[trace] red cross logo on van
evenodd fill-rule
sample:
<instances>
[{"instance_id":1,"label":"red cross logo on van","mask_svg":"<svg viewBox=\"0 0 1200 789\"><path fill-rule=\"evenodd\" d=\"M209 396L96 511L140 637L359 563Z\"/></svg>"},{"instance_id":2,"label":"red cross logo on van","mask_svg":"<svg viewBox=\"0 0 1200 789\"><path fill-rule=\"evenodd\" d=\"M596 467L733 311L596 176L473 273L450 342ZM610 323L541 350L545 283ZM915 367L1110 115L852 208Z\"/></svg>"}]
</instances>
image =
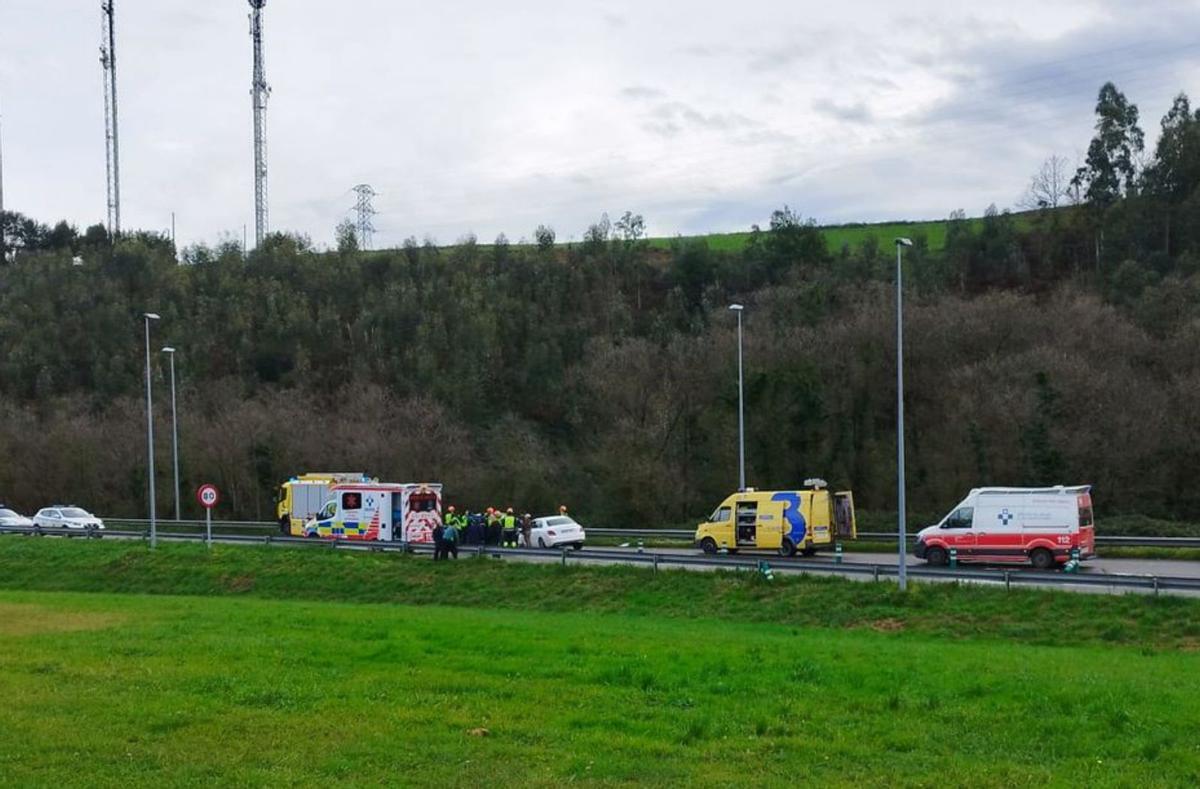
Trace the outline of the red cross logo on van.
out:
<instances>
[{"instance_id":1,"label":"red cross logo on van","mask_svg":"<svg viewBox=\"0 0 1200 789\"><path fill-rule=\"evenodd\" d=\"M1008 526L1014 518L1014 515L1006 508L998 514L998 518L1004 526Z\"/></svg>"}]
</instances>

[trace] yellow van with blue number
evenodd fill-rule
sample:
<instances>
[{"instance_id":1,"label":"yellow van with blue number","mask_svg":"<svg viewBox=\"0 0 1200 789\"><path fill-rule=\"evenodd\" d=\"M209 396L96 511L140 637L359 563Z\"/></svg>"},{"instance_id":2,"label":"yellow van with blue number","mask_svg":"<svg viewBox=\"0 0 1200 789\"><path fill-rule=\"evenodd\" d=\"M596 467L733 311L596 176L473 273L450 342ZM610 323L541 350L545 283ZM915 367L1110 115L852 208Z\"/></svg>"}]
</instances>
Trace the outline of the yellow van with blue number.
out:
<instances>
[{"instance_id":1,"label":"yellow van with blue number","mask_svg":"<svg viewBox=\"0 0 1200 789\"><path fill-rule=\"evenodd\" d=\"M760 491L749 489L731 495L720 504L705 523L698 525L694 544L706 553L713 554L724 551L735 554L740 550L769 550L778 552L782 556L792 556L799 552L807 556L814 554L818 549L831 547L841 540L856 539L856 524L852 491L829 492L823 480L814 479L805 481L805 489L792 491Z\"/></svg>"}]
</instances>

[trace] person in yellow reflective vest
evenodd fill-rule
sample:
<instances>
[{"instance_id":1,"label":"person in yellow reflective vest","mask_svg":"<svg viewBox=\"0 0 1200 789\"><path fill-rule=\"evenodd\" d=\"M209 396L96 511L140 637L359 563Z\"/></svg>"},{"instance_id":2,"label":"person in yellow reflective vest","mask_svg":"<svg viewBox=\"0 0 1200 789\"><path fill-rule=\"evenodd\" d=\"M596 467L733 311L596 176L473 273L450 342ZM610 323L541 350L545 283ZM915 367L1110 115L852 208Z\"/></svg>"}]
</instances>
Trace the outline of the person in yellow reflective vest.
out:
<instances>
[{"instance_id":1,"label":"person in yellow reflective vest","mask_svg":"<svg viewBox=\"0 0 1200 789\"><path fill-rule=\"evenodd\" d=\"M502 521L503 525L504 545L505 548L517 548L517 521L512 508L510 506L505 514Z\"/></svg>"}]
</instances>

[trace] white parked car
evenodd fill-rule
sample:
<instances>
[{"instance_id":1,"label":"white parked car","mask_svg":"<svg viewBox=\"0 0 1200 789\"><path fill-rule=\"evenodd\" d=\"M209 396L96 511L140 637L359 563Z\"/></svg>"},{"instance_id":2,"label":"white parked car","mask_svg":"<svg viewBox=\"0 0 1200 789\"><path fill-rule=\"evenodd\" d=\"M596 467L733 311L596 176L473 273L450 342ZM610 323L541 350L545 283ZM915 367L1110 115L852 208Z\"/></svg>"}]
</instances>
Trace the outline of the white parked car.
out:
<instances>
[{"instance_id":1,"label":"white parked car","mask_svg":"<svg viewBox=\"0 0 1200 789\"><path fill-rule=\"evenodd\" d=\"M23 528L30 528L34 526L34 522L30 519L3 505L0 505L0 526L4 527Z\"/></svg>"},{"instance_id":2,"label":"white parked car","mask_svg":"<svg viewBox=\"0 0 1200 789\"><path fill-rule=\"evenodd\" d=\"M534 547L543 548L552 548L568 545L577 550L582 549L586 536L583 527L568 516L557 515L538 518L534 519L531 531L530 538Z\"/></svg>"},{"instance_id":3,"label":"white parked car","mask_svg":"<svg viewBox=\"0 0 1200 789\"><path fill-rule=\"evenodd\" d=\"M34 524L39 527L46 528L89 530L101 530L105 528L103 522L97 517L78 507L57 505L41 509L34 517Z\"/></svg>"}]
</instances>

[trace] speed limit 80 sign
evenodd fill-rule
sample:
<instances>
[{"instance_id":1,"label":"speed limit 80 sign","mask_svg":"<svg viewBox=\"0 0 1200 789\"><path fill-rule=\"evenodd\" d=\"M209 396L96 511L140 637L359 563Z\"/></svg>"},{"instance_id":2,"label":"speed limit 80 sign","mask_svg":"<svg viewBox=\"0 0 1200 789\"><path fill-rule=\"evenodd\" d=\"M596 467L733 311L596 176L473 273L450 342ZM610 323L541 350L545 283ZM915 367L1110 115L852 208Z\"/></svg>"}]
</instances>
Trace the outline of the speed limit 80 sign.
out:
<instances>
[{"instance_id":1,"label":"speed limit 80 sign","mask_svg":"<svg viewBox=\"0 0 1200 789\"><path fill-rule=\"evenodd\" d=\"M218 490L213 484L206 484L199 487L196 495L198 501L203 508L211 510L220 502L220 495Z\"/></svg>"}]
</instances>

